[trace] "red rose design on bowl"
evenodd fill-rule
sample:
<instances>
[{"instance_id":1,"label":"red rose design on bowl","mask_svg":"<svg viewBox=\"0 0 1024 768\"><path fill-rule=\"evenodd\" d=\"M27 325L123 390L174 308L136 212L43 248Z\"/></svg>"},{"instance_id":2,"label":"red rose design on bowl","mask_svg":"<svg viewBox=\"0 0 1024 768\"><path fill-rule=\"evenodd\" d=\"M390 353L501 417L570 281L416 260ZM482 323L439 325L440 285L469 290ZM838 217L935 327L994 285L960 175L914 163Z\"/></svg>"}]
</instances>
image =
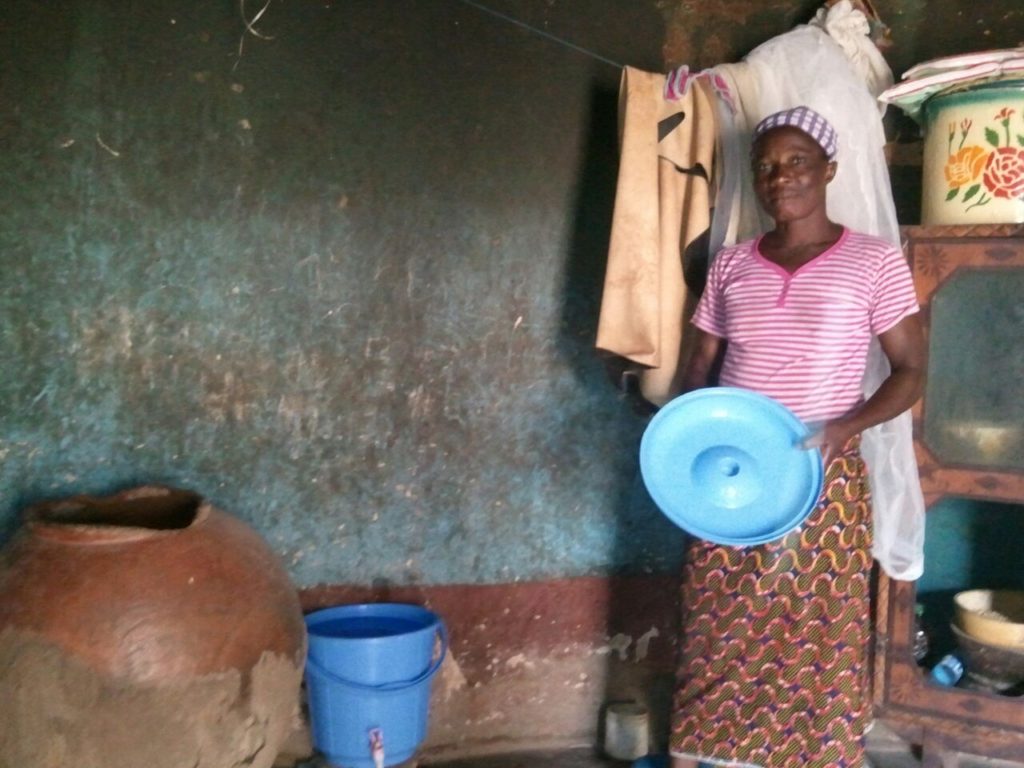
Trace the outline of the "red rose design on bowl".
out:
<instances>
[{"instance_id":1,"label":"red rose design on bowl","mask_svg":"<svg viewBox=\"0 0 1024 768\"><path fill-rule=\"evenodd\" d=\"M1024 149L1011 147L1001 147L995 149L990 155L984 171L984 183L994 196L1010 199L1024 197Z\"/></svg>"}]
</instances>

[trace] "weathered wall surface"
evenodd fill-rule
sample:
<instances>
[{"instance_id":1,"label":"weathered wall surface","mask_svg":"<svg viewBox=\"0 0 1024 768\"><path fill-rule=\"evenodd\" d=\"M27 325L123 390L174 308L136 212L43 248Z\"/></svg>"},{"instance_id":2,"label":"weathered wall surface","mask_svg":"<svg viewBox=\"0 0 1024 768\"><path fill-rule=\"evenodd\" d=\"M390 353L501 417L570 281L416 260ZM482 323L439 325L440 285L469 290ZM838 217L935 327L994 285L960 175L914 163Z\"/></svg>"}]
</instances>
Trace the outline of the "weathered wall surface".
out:
<instances>
[{"instance_id":1,"label":"weathered wall surface","mask_svg":"<svg viewBox=\"0 0 1024 768\"><path fill-rule=\"evenodd\" d=\"M273 3L245 41L238 3L100 0L54 4L9 0L0 11L0 206L0 542L17 526L17 510L38 499L159 482L193 489L253 524L284 559L311 608L345 600L389 598L427 602L452 623L453 649L435 704L432 742L440 748L506 744L524 736L557 740L592 738L601 701L620 694L663 701L671 662L673 584L682 538L649 503L637 476L636 451L645 420L616 394L592 348L614 190L618 63L657 71L681 62L699 68L734 59L813 14L818 2L546 0L494 0L484 4L513 22L459 1ZM1018 43L1021 33L1019 2L898 1L878 5L898 44L889 55L897 74L923 58ZM909 165L896 179L900 208L914 211L919 170ZM623 570L637 578L603 578Z\"/></svg>"},{"instance_id":2,"label":"weathered wall surface","mask_svg":"<svg viewBox=\"0 0 1024 768\"><path fill-rule=\"evenodd\" d=\"M235 4L7 3L0 28L9 57L3 69L0 246L6 280L0 304L0 530L11 532L19 507L42 497L105 491L143 481L187 485L255 524L285 558L299 584L497 582L621 569L671 570L680 540L652 509L637 481L634 450L644 423L616 395L591 349L615 174L616 61L655 70L684 60L697 67L740 57L750 48L811 15L817 4L734 0L708 8L689 3L504 2L488 6L519 24L463 3L273 5L255 27L269 40L246 35ZM1009 1L969 10L960 2L924 3L907 1L880 8L898 44L889 54L898 73L920 58L1016 42L1022 11Z\"/></svg>"},{"instance_id":3,"label":"weathered wall surface","mask_svg":"<svg viewBox=\"0 0 1024 768\"><path fill-rule=\"evenodd\" d=\"M495 2L536 32L457 2L273 3L256 27L271 39L244 38L237 3L103 1L53 5L15 1L0 8L0 46L16 55L4 60L0 130L0 415L0 540L16 527L18 510L38 499L159 482L190 488L250 522L284 558L309 607L384 597L428 603L450 623L453 644L433 706L431 744L441 749L498 748L526 735L562 743L591 737L605 696L663 694L671 633L651 629L674 620L672 579L607 581L608 571L672 573L682 538L649 503L637 478L636 449L645 421L617 393L592 349L614 189L618 68L597 57L658 70L664 22L654 4Z\"/></svg>"},{"instance_id":4,"label":"weathered wall surface","mask_svg":"<svg viewBox=\"0 0 1024 768\"><path fill-rule=\"evenodd\" d=\"M676 558L678 538L646 501L636 477L635 450L644 422L618 399L592 349L614 184L617 67L460 2L273 4L255 28L271 40L245 36L237 3L11 3L4 11L3 46L15 54L5 70L0 183L0 245L4 267L0 345L0 519L9 533L19 508L38 498L110 490L143 481L188 486L253 523L282 555L299 584L492 582L597 572L616 567L663 569ZM511 3L530 26L618 62L657 68L662 20L654 6Z\"/></svg>"},{"instance_id":5,"label":"weathered wall surface","mask_svg":"<svg viewBox=\"0 0 1024 768\"><path fill-rule=\"evenodd\" d=\"M968 52L1020 45L1024 32L1024 10L1016 0L992 0L983 4L973 4L956 0L872 0L867 4L875 8L882 22L890 29L892 45L886 49L886 57L897 78L913 65L934 58ZM693 68L704 68L723 62L737 61L762 42L812 18L827 0L721 0L715 3L694 2L690 0L659 0L668 22L663 53L666 67L688 64Z\"/></svg>"}]
</instances>

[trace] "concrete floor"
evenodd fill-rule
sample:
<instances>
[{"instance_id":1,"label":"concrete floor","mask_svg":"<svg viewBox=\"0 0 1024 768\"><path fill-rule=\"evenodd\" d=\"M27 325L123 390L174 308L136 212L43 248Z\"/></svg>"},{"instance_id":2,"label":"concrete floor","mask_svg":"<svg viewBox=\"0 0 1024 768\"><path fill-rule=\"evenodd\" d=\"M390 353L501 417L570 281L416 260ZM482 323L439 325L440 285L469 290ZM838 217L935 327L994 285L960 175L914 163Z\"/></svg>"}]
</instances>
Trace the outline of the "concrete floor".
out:
<instances>
[{"instance_id":1,"label":"concrete floor","mask_svg":"<svg viewBox=\"0 0 1024 768\"><path fill-rule=\"evenodd\" d=\"M631 763L612 760L602 756L591 747L543 751L525 751L512 754L501 754L453 760L433 760L427 757L409 762L394 768L630 768ZM882 725L877 723L868 736L868 746L869 768L920 768L921 762L911 747ZM1002 761L964 755L960 758L960 768L1024 768L1024 763ZM318 758L300 764L295 768L329 768L329 764Z\"/></svg>"},{"instance_id":2,"label":"concrete floor","mask_svg":"<svg viewBox=\"0 0 1024 768\"><path fill-rule=\"evenodd\" d=\"M626 768L630 764L599 758L589 748L569 751L525 753L438 764L426 763L420 764L425 768L488 768ZM908 753L873 755L870 764L871 768L920 768L921 762ZM975 759L961 763L962 768L1016 768L1021 764L992 761L984 759Z\"/></svg>"},{"instance_id":3,"label":"concrete floor","mask_svg":"<svg viewBox=\"0 0 1024 768\"><path fill-rule=\"evenodd\" d=\"M531 752L438 762L424 760L419 763L422 768L627 768L631 764L604 758L588 747L570 750ZM883 726L876 724L869 734L868 745L870 768L920 768L921 763L909 746ZM962 756L959 768L1024 768L1024 763L1008 762L968 756Z\"/></svg>"},{"instance_id":4,"label":"concrete floor","mask_svg":"<svg viewBox=\"0 0 1024 768\"><path fill-rule=\"evenodd\" d=\"M426 755L392 768L631 768L631 763L608 759L588 745L573 749L526 751L469 758L453 759L432 758ZM869 763L864 768L921 768L921 761L908 744L878 721L867 734L867 755ZM959 759L958 768L1024 768L1024 763L963 755ZM292 768L333 768L319 755L309 760L295 761L278 764Z\"/></svg>"},{"instance_id":5,"label":"concrete floor","mask_svg":"<svg viewBox=\"0 0 1024 768\"><path fill-rule=\"evenodd\" d=\"M495 756L439 763L421 762L421 768L628 768L630 764L601 757L588 748L551 752L533 752ZM873 753L870 757L870 764L865 768L920 768L921 762L908 751ZM965 758L961 762L960 768L1019 768L1021 764L978 758Z\"/></svg>"}]
</instances>

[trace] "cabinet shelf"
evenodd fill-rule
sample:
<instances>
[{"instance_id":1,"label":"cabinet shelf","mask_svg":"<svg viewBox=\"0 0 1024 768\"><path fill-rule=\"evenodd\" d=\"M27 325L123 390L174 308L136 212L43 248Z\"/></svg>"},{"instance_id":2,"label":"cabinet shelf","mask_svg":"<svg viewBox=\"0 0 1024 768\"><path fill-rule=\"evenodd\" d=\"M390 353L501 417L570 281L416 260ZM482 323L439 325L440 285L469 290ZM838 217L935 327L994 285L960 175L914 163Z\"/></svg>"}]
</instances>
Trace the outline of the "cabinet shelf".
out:
<instances>
[{"instance_id":1,"label":"cabinet shelf","mask_svg":"<svg viewBox=\"0 0 1024 768\"><path fill-rule=\"evenodd\" d=\"M947 496L1024 503L1024 442L1017 443L1016 430L1024 431L1024 400L1015 367L1024 365L1024 225L974 225L947 227L908 227L903 230L906 251L914 276L929 353L929 381L923 398L913 408L915 448L927 507ZM1024 699L960 688L944 688L930 682L911 656L917 584L890 579L880 573L876 591L876 622L873 682L876 715L903 737L922 747L924 768L955 768L957 752L1004 759L1024 760Z\"/></svg>"}]
</instances>

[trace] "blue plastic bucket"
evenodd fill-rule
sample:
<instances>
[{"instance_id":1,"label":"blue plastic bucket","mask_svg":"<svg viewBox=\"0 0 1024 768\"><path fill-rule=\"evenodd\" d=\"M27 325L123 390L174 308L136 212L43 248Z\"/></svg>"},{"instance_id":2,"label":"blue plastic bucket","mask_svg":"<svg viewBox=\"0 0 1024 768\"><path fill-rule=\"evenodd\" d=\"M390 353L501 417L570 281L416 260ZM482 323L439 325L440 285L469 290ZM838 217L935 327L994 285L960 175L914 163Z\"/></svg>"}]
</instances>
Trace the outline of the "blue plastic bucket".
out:
<instances>
[{"instance_id":1,"label":"blue plastic bucket","mask_svg":"<svg viewBox=\"0 0 1024 768\"><path fill-rule=\"evenodd\" d=\"M332 764L345 768L374 768L372 734L381 736L385 767L407 761L426 737L428 718L431 680L440 667L447 648L447 632L439 616L420 606L388 603L341 606L317 611L305 617L310 642L305 671L313 744Z\"/></svg>"}]
</instances>

